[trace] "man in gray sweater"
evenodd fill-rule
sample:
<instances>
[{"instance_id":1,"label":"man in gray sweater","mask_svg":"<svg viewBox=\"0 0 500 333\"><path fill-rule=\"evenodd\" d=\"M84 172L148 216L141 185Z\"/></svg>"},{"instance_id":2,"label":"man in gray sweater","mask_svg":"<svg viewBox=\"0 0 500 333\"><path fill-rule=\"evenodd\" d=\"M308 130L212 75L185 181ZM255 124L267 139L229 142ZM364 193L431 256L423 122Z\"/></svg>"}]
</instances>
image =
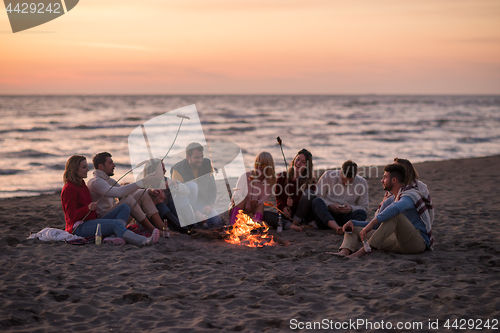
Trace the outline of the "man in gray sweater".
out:
<instances>
[{"instance_id":1,"label":"man in gray sweater","mask_svg":"<svg viewBox=\"0 0 500 333\"><path fill-rule=\"evenodd\" d=\"M114 176L115 165L112 159L112 155L106 151L93 156L93 162L95 170L93 174L94 176L89 180L87 185L90 191L93 201L99 201L96 210L99 216L102 216L118 205L123 204L128 204L131 208L131 216L146 229L151 232L156 228L162 230L167 227L160 217L157 209L150 195L151 194L161 196L164 191L142 189L142 181L122 186L109 176ZM121 200L119 202L115 201L117 197Z\"/></svg>"},{"instance_id":2,"label":"man in gray sweater","mask_svg":"<svg viewBox=\"0 0 500 333\"><path fill-rule=\"evenodd\" d=\"M316 187L316 193L317 197L311 202L316 223L319 229L333 229L340 235L344 234L342 226L350 220L366 220L369 203L368 188L367 180L357 175L357 164L350 160L344 162L340 170L328 170L320 178Z\"/></svg>"}]
</instances>

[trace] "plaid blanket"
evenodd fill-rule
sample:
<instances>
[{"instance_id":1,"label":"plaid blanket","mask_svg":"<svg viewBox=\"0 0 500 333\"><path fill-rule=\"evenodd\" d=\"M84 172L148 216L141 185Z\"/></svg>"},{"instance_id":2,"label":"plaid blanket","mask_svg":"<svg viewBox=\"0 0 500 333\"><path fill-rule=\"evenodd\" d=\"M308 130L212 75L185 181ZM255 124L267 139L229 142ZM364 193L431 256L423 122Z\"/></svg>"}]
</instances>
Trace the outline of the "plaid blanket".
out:
<instances>
[{"instance_id":1,"label":"plaid blanket","mask_svg":"<svg viewBox=\"0 0 500 333\"><path fill-rule=\"evenodd\" d=\"M404 186L400 191L396 200L403 196L409 196L413 201L415 205L417 211L422 221L425 225L430 238L430 245L434 244L433 243L432 230L432 226L434 219L434 210L431 197L427 188L426 184L425 184L417 180L412 183L412 184Z\"/></svg>"},{"instance_id":2,"label":"plaid blanket","mask_svg":"<svg viewBox=\"0 0 500 333\"><path fill-rule=\"evenodd\" d=\"M134 223L130 223L132 224L127 225L127 229L137 234L141 235L145 237L150 237L152 233L150 232L142 226L138 224Z\"/></svg>"}]
</instances>

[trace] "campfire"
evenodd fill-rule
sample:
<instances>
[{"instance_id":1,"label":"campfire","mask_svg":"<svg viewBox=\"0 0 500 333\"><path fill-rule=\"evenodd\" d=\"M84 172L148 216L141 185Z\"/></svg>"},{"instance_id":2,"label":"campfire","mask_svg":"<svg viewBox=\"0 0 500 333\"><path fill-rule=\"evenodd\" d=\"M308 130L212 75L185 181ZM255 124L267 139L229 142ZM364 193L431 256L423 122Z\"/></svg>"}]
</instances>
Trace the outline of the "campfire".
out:
<instances>
[{"instance_id":1,"label":"campfire","mask_svg":"<svg viewBox=\"0 0 500 333\"><path fill-rule=\"evenodd\" d=\"M248 215L244 214L242 210L240 210L236 217L236 221L232 227L225 231L228 236L225 241L232 244L248 246L249 247L256 247L273 246L277 243L273 240L273 236L268 234L269 226L263 222L262 223L254 222Z\"/></svg>"},{"instance_id":2,"label":"campfire","mask_svg":"<svg viewBox=\"0 0 500 333\"><path fill-rule=\"evenodd\" d=\"M287 246L291 243L277 236L268 235L269 227L265 222L259 223L255 222L247 215L240 210L238 214L234 225L226 225L219 228L208 230L196 229L191 231L191 237L195 238L199 238L201 237L213 240L222 240L229 243L239 245L250 247L262 247L279 245L283 246Z\"/></svg>"}]
</instances>

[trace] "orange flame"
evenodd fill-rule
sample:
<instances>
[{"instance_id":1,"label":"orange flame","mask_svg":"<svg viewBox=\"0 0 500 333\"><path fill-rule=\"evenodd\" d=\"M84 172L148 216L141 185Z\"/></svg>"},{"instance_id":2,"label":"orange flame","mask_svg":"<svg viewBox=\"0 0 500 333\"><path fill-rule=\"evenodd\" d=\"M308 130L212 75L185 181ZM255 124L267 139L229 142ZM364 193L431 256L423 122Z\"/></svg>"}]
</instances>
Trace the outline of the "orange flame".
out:
<instances>
[{"instance_id":1,"label":"orange flame","mask_svg":"<svg viewBox=\"0 0 500 333\"><path fill-rule=\"evenodd\" d=\"M277 244L273 241L273 236L268 234L269 227L265 222L259 223L252 220L248 215L244 214L242 210L239 210L234 224L231 229L225 232L230 236L225 241L232 244L248 246L249 247L256 247L273 246ZM257 234L252 234L253 230L257 231Z\"/></svg>"}]
</instances>

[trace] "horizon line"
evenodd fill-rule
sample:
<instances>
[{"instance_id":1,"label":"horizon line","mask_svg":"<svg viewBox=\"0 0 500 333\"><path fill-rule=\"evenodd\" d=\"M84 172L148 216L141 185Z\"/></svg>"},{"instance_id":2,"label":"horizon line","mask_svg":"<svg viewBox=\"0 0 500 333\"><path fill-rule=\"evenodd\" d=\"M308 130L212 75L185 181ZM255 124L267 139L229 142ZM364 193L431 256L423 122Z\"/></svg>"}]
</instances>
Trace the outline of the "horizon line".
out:
<instances>
[{"instance_id":1,"label":"horizon line","mask_svg":"<svg viewBox=\"0 0 500 333\"><path fill-rule=\"evenodd\" d=\"M79 94L69 93L47 93L5 94L0 94L0 97L18 97L41 96L500 96L500 92L498 93L382 93L384 94L378 93L174 93L176 94L168 93L153 93L149 94L139 93L83 93Z\"/></svg>"}]
</instances>

